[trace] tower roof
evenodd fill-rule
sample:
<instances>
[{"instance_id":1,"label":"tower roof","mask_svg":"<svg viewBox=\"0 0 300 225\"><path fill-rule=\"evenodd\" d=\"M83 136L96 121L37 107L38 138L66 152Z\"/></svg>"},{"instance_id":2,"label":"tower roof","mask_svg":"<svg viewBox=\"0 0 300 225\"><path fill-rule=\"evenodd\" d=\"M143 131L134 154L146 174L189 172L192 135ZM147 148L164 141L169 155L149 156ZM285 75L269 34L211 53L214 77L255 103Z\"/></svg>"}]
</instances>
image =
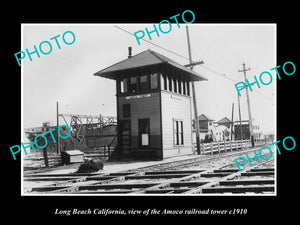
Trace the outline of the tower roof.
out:
<instances>
[{"instance_id":1,"label":"tower roof","mask_svg":"<svg viewBox=\"0 0 300 225\"><path fill-rule=\"evenodd\" d=\"M198 81L207 80L207 78L184 66L176 62L169 58L149 49L136 55L121 61L110 66L95 73L94 75L116 80L121 74L146 67L150 68L155 67L161 65L165 65L174 69L178 70L185 76L190 80L194 81Z\"/></svg>"}]
</instances>

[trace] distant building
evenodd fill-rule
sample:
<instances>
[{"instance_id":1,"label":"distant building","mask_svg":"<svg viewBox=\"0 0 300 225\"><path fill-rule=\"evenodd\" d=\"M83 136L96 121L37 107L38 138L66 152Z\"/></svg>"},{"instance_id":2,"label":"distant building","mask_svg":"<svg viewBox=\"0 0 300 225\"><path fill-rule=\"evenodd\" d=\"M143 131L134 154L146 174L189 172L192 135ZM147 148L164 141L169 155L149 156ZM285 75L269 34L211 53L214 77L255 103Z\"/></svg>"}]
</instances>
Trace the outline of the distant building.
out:
<instances>
[{"instance_id":1,"label":"distant building","mask_svg":"<svg viewBox=\"0 0 300 225\"><path fill-rule=\"evenodd\" d=\"M240 124L240 121L235 121L234 124L234 131L236 141L241 139L241 129L242 131L242 138L243 140L248 139L250 139L249 121L249 120L242 120ZM253 129L254 141L263 139L263 136L261 131L259 125L253 125Z\"/></svg>"},{"instance_id":2,"label":"distant building","mask_svg":"<svg viewBox=\"0 0 300 225\"><path fill-rule=\"evenodd\" d=\"M225 141L231 140L231 121L226 117L225 117L220 120L216 122L211 118L210 117L203 114L201 114L198 118L199 122L200 134L200 140L205 143L215 141L222 141L227 140ZM194 137L195 135L195 129L194 131Z\"/></svg>"},{"instance_id":3,"label":"distant building","mask_svg":"<svg viewBox=\"0 0 300 225\"><path fill-rule=\"evenodd\" d=\"M230 128L232 123L231 120L226 117L223 118L217 122L218 125L222 125L228 127L226 128Z\"/></svg>"},{"instance_id":4,"label":"distant building","mask_svg":"<svg viewBox=\"0 0 300 225\"><path fill-rule=\"evenodd\" d=\"M118 135L118 146L116 150L118 154L136 158L152 158L161 159L166 157L192 153L193 149L192 138L192 125L191 96L190 83L193 81L202 81L207 79L203 76L152 50L146 50L132 57L130 47L128 59L123 60L96 73L94 75L115 80L116 84Z\"/></svg>"},{"instance_id":5,"label":"distant building","mask_svg":"<svg viewBox=\"0 0 300 225\"><path fill-rule=\"evenodd\" d=\"M199 128L201 133L208 133L210 129L211 131L213 127L213 121L215 120L203 114L202 114L198 117L199 123Z\"/></svg>"},{"instance_id":6,"label":"distant building","mask_svg":"<svg viewBox=\"0 0 300 225\"><path fill-rule=\"evenodd\" d=\"M209 142L213 141L212 131L214 128L213 123L214 119L213 119L208 116L204 114L200 114L202 115L198 116L199 125L200 135L200 141L203 142ZM192 140L196 140L195 137L196 139L195 132L195 128L194 121L193 119L194 139Z\"/></svg>"},{"instance_id":7,"label":"distant building","mask_svg":"<svg viewBox=\"0 0 300 225\"><path fill-rule=\"evenodd\" d=\"M225 141L231 140L231 128L232 124L231 120L226 117L223 118L216 122L213 123L214 127L213 134L214 132L215 141L222 141L227 140Z\"/></svg>"},{"instance_id":8,"label":"distant building","mask_svg":"<svg viewBox=\"0 0 300 225\"><path fill-rule=\"evenodd\" d=\"M37 136L35 135L43 134L48 131L57 127L50 124L52 123L48 122L43 122L42 127L35 127L25 128L24 131L25 129L25 133L27 137L28 138L33 136L31 135Z\"/></svg>"},{"instance_id":9,"label":"distant building","mask_svg":"<svg viewBox=\"0 0 300 225\"><path fill-rule=\"evenodd\" d=\"M274 142L275 138L275 134L272 130L272 132L269 132L263 135L263 139L268 142Z\"/></svg>"},{"instance_id":10,"label":"distant building","mask_svg":"<svg viewBox=\"0 0 300 225\"><path fill-rule=\"evenodd\" d=\"M225 141L223 140L229 141L231 137L230 134L230 130L227 126L223 125L217 125L219 126L215 126L214 130L213 130L215 141Z\"/></svg>"}]
</instances>

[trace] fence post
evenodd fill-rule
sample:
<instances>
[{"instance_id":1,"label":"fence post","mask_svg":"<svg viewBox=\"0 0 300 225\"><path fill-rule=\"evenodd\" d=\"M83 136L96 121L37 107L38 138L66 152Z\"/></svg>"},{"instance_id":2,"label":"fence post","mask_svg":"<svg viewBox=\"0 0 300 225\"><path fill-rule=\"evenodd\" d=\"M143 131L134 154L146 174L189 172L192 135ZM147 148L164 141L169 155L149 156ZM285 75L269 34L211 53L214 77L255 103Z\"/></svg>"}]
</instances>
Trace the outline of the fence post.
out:
<instances>
[{"instance_id":1,"label":"fence post","mask_svg":"<svg viewBox=\"0 0 300 225\"><path fill-rule=\"evenodd\" d=\"M110 146L108 144L108 157L110 157Z\"/></svg>"},{"instance_id":2,"label":"fence post","mask_svg":"<svg viewBox=\"0 0 300 225\"><path fill-rule=\"evenodd\" d=\"M265 145L267 143L267 139L265 135Z\"/></svg>"},{"instance_id":3,"label":"fence post","mask_svg":"<svg viewBox=\"0 0 300 225\"><path fill-rule=\"evenodd\" d=\"M211 142L211 153L213 156L213 142Z\"/></svg>"},{"instance_id":4,"label":"fence post","mask_svg":"<svg viewBox=\"0 0 300 225\"><path fill-rule=\"evenodd\" d=\"M224 152L226 152L226 140L224 140Z\"/></svg>"},{"instance_id":5,"label":"fence post","mask_svg":"<svg viewBox=\"0 0 300 225\"><path fill-rule=\"evenodd\" d=\"M230 140L230 150L232 153L232 140Z\"/></svg>"},{"instance_id":6,"label":"fence post","mask_svg":"<svg viewBox=\"0 0 300 225\"><path fill-rule=\"evenodd\" d=\"M218 140L218 151L220 155L220 144Z\"/></svg>"}]
</instances>

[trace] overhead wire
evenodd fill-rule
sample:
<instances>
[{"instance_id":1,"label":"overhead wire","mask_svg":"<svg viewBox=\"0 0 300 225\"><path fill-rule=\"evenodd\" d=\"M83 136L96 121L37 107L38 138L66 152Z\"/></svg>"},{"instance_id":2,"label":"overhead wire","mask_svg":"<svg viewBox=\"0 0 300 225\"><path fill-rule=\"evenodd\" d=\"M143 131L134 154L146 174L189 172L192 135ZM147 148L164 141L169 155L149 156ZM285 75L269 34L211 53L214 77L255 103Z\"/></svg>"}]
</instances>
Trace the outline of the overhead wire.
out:
<instances>
[{"instance_id":1,"label":"overhead wire","mask_svg":"<svg viewBox=\"0 0 300 225\"><path fill-rule=\"evenodd\" d=\"M141 40L164 50L180 57L189 61L189 58L188 58L173 51L159 45L144 39L145 38L141 38ZM212 72L217 75L221 76L223 78L230 80L234 82L241 82L227 76L226 74L218 72L202 64L199 65L206 69ZM135 36L134 34L118 26L115 25L113 26L133 36ZM258 91L257 90L253 90L253 92L254 92L265 98L269 100L274 100L264 95Z\"/></svg>"},{"instance_id":2,"label":"overhead wire","mask_svg":"<svg viewBox=\"0 0 300 225\"><path fill-rule=\"evenodd\" d=\"M152 42L146 40L142 38L140 39L142 40L157 47L162 49L171 53L187 60L188 60L190 59L177 53L173 51L163 47ZM135 36L134 34L118 26L115 25L113 26L133 36Z\"/></svg>"}]
</instances>

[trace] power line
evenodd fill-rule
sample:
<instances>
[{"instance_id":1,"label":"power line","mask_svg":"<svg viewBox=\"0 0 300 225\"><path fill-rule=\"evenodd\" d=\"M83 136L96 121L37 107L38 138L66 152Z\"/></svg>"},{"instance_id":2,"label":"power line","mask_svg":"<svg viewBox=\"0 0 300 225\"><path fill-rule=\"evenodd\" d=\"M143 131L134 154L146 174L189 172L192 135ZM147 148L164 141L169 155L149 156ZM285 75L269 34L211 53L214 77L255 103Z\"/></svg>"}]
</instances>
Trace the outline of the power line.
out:
<instances>
[{"instance_id":1,"label":"power line","mask_svg":"<svg viewBox=\"0 0 300 225\"><path fill-rule=\"evenodd\" d=\"M233 79L227 76L225 75L227 74L221 73L220 73L208 67L203 65L202 63L201 65L202 67L216 74L217 75L221 76L222 78L226 78L226 79L236 82L240 82L238 81Z\"/></svg>"},{"instance_id":2,"label":"power line","mask_svg":"<svg viewBox=\"0 0 300 225\"><path fill-rule=\"evenodd\" d=\"M202 67L210 71L223 78L225 78L231 81L236 82L241 82L239 81L238 81L227 76L226 75L226 74L218 72L208 67L203 65L202 63L201 65ZM258 91L257 90L253 90L253 92L254 92L265 98L269 100L273 100L271 98L264 95Z\"/></svg>"},{"instance_id":3,"label":"power line","mask_svg":"<svg viewBox=\"0 0 300 225\"><path fill-rule=\"evenodd\" d=\"M177 53L173 51L163 47L152 42L146 40L142 38L142 40L146 42L162 49L171 53L187 60L188 60L190 59ZM115 25L113 26L133 36L135 36L134 34L118 26Z\"/></svg>"},{"instance_id":4,"label":"power line","mask_svg":"<svg viewBox=\"0 0 300 225\"><path fill-rule=\"evenodd\" d=\"M142 38L141 40L142 40L157 47L169 52L180 57L189 61L189 58L188 58L173 51L159 45L152 42L146 40ZM202 67L218 75L223 78L230 80L234 82L241 82L226 76L226 74L218 72L208 67L201 64ZM135 36L134 34L118 26L114 25L116 28L121 30L133 36ZM269 100L273 100L272 99L255 90L252 91L255 92L265 98Z\"/></svg>"}]
</instances>

